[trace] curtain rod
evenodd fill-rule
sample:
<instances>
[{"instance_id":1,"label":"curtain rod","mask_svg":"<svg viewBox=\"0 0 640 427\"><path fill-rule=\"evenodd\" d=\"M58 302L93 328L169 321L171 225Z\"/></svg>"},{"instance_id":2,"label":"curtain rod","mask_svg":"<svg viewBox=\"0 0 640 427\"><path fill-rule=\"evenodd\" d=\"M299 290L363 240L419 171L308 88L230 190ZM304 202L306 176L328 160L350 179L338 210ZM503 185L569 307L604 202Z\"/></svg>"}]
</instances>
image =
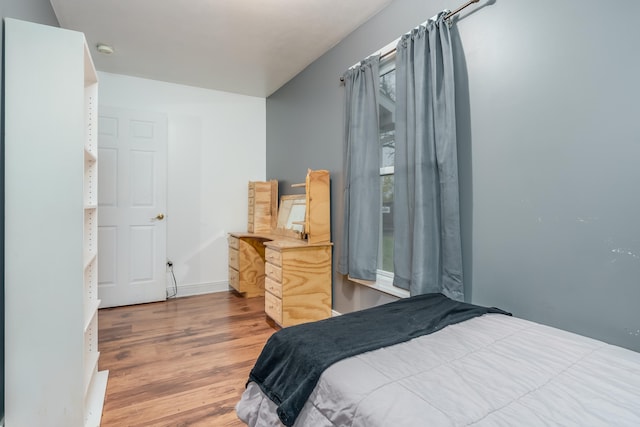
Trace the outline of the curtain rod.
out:
<instances>
[{"instance_id":1,"label":"curtain rod","mask_svg":"<svg viewBox=\"0 0 640 427\"><path fill-rule=\"evenodd\" d=\"M395 46L399 40L399 38L382 48L378 53L380 54L380 59L383 59L388 56L396 52ZM469 0L468 2L462 5L453 11L447 14L444 19L445 21L451 18L469 6L480 1L481 0ZM344 77L340 76L339 81L344 83ZM355 66L359 64L359 62L353 65Z\"/></svg>"},{"instance_id":2,"label":"curtain rod","mask_svg":"<svg viewBox=\"0 0 640 427\"><path fill-rule=\"evenodd\" d=\"M471 5L480 1L478 0L471 0L466 3L462 5L455 10L446 15L445 20L449 19Z\"/></svg>"}]
</instances>

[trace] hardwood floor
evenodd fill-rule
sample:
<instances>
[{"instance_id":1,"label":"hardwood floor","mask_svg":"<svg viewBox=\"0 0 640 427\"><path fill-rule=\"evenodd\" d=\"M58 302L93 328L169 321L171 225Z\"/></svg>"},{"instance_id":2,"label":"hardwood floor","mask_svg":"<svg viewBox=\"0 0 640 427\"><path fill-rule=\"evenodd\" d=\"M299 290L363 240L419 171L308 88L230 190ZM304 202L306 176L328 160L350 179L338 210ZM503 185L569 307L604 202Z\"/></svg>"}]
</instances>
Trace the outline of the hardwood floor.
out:
<instances>
[{"instance_id":1,"label":"hardwood floor","mask_svg":"<svg viewBox=\"0 0 640 427\"><path fill-rule=\"evenodd\" d=\"M264 297L245 299L231 292L225 292L174 299L163 302L99 310L99 330L100 370L110 370L101 427L146 426L244 426L235 415L235 406L244 388L249 372L267 339L275 330L267 323L264 313Z\"/></svg>"}]
</instances>

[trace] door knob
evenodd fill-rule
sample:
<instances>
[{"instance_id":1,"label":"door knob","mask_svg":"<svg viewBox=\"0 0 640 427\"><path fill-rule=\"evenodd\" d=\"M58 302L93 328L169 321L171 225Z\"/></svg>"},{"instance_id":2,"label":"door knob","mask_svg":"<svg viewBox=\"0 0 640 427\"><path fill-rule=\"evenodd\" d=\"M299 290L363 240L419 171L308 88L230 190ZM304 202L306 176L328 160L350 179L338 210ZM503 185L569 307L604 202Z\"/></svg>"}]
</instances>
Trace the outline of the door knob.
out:
<instances>
[{"instance_id":1,"label":"door knob","mask_svg":"<svg viewBox=\"0 0 640 427\"><path fill-rule=\"evenodd\" d=\"M156 217L150 219L155 220L163 220L164 218L164 214L160 213L161 214L156 215Z\"/></svg>"}]
</instances>

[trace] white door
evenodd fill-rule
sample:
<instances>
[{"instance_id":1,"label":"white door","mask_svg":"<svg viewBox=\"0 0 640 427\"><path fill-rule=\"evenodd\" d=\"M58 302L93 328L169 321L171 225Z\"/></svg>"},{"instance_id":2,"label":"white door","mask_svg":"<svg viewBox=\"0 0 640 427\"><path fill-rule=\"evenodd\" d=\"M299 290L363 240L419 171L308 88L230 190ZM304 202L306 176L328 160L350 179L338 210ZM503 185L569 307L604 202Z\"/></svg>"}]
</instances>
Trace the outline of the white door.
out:
<instances>
[{"instance_id":1,"label":"white door","mask_svg":"<svg viewBox=\"0 0 640 427\"><path fill-rule=\"evenodd\" d=\"M98 177L98 235L99 255L98 292L102 307L108 307L166 300L166 233L167 117L162 114L99 106Z\"/></svg>"}]
</instances>

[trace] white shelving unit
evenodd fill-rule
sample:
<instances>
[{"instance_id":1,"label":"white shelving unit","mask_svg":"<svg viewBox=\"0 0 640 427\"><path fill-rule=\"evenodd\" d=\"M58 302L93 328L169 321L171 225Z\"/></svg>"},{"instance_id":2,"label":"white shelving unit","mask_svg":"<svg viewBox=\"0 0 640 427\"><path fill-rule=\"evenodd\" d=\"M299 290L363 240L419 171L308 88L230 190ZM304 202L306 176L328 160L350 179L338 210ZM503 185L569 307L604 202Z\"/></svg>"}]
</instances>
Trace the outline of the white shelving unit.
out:
<instances>
[{"instance_id":1,"label":"white shelving unit","mask_svg":"<svg viewBox=\"0 0 640 427\"><path fill-rule=\"evenodd\" d=\"M84 208L84 232L83 237L84 259L84 279L83 283L84 295L84 376L84 390L85 426L99 426L101 417L104 397L108 375L107 371L98 371L99 352L98 347L98 318L97 314L100 303L98 296L98 157L98 136L97 132L98 120L98 84L96 72L86 43L84 43L84 71L85 113L84 178L83 194Z\"/></svg>"},{"instance_id":2,"label":"white shelving unit","mask_svg":"<svg viewBox=\"0 0 640 427\"><path fill-rule=\"evenodd\" d=\"M5 19L5 242L5 422L7 426L63 425L68 427L99 426L106 387L108 371L98 371L98 288L97 194L98 188L97 135L97 77L83 33L10 19Z\"/></svg>"}]
</instances>

